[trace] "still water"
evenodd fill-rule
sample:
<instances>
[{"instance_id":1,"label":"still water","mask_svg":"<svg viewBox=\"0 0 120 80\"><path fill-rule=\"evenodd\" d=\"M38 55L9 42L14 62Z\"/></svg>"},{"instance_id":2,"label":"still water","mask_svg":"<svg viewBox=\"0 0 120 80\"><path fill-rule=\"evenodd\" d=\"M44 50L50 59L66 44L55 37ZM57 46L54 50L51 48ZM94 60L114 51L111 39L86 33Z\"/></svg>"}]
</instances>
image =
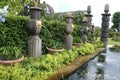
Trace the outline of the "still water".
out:
<instances>
[{"instance_id":1,"label":"still water","mask_svg":"<svg viewBox=\"0 0 120 80\"><path fill-rule=\"evenodd\" d=\"M64 79L62 80L120 80L120 50L114 51L113 49L109 48L107 48L106 51L102 52L102 53L93 59L88 62L88 63L84 65L74 73L70 75Z\"/></svg>"}]
</instances>

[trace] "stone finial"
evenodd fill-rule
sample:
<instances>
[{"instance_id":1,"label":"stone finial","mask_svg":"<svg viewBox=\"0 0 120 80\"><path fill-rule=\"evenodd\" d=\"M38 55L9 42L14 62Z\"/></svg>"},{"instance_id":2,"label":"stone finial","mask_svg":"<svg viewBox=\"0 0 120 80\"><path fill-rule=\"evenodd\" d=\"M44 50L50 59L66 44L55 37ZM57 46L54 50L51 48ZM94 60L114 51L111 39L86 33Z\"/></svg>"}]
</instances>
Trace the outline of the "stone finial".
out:
<instances>
[{"instance_id":1,"label":"stone finial","mask_svg":"<svg viewBox=\"0 0 120 80\"><path fill-rule=\"evenodd\" d=\"M108 13L109 11L109 4L106 4L104 9L105 13Z\"/></svg>"},{"instance_id":2,"label":"stone finial","mask_svg":"<svg viewBox=\"0 0 120 80\"><path fill-rule=\"evenodd\" d=\"M43 0L43 4L46 4L45 0L44 2Z\"/></svg>"},{"instance_id":3,"label":"stone finial","mask_svg":"<svg viewBox=\"0 0 120 80\"><path fill-rule=\"evenodd\" d=\"M87 13L90 14L91 12L91 8L90 4L87 8Z\"/></svg>"}]
</instances>

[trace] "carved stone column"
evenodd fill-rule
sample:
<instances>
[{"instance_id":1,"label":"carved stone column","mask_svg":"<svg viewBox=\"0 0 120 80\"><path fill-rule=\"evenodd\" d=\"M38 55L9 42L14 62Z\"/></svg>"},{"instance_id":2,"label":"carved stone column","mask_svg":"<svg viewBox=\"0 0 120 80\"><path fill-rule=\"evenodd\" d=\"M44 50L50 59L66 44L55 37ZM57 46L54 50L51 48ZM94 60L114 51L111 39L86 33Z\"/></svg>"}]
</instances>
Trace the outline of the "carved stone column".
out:
<instances>
[{"instance_id":1,"label":"carved stone column","mask_svg":"<svg viewBox=\"0 0 120 80\"><path fill-rule=\"evenodd\" d=\"M87 29L87 24L88 26L87 22L88 24L88 19L85 17L87 16L83 17L82 26L82 27L84 30L84 34L86 34L88 30Z\"/></svg>"},{"instance_id":2,"label":"carved stone column","mask_svg":"<svg viewBox=\"0 0 120 80\"><path fill-rule=\"evenodd\" d=\"M92 20L93 15L91 13L91 6L88 6L87 9L87 14L85 14L85 15L87 19L87 27L89 27L90 29Z\"/></svg>"},{"instance_id":3,"label":"carved stone column","mask_svg":"<svg viewBox=\"0 0 120 80\"><path fill-rule=\"evenodd\" d=\"M83 43L87 42L87 34L86 36L87 30L87 20L86 15L83 19L82 24L82 29L80 31L82 35L81 38Z\"/></svg>"},{"instance_id":4,"label":"carved stone column","mask_svg":"<svg viewBox=\"0 0 120 80\"><path fill-rule=\"evenodd\" d=\"M41 28L41 23L40 16L41 8L35 7L31 7L30 10L31 16L31 20L29 22L29 27L28 25L29 30L32 35L32 36L28 41L28 52L29 56L34 58L39 57L43 54L40 53L42 53L41 46L42 41L41 40L39 37L39 35Z\"/></svg>"},{"instance_id":5,"label":"carved stone column","mask_svg":"<svg viewBox=\"0 0 120 80\"><path fill-rule=\"evenodd\" d=\"M67 22L66 20L67 24L65 28L65 29L67 33L65 40L65 49L67 50L71 50L72 48L73 41L73 37L71 36L73 29L72 24L73 26L72 22L73 18L72 20L73 16L70 14L68 14L66 18L67 18Z\"/></svg>"},{"instance_id":6,"label":"carved stone column","mask_svg":"<svg viewBox=\"0 0 120 80\"><path fill-rule=\"evenodd\" d=\"M106 12L102 14L102 22L101 35L101 40L105 45L106 47L107 44L107 40L108 42L107 38L108 38L109 24L110 19L109 16L110 18L110 13L108 13L109 11L109 5L107 3L105 6L104 12Z\"/></svg>"},{"instance_id":7,"label":"carved stone column","mask_svg":"<svg viewBox=\"0 0 120 80\"><path fill-rule=\"evenodd\" d=\"M94 40L94 32L95 28L94 23L91 28L91 36Z\"/></svg>"}]
</instances>

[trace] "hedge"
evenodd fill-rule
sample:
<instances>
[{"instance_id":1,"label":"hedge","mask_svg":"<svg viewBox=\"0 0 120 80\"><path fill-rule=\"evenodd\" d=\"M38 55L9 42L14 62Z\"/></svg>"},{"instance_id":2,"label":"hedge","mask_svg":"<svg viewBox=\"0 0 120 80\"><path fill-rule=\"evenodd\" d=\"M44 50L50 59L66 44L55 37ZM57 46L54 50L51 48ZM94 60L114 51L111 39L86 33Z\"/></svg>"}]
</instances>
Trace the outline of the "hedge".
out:
<instances>
[{"instance_id":1,"label":"hedge","mask_svg":"<svg viewBox=\"0 0 120 80\"><path fill-rule=\"evenodd\" d=\"M0 47L7 46L15 46L19 47L23 49L23 53L27 54L27 41L31 36L31 35L28 30L29 17L19 16L6 16L5 19L6 19L5 23L0 23ZM66 35L64 28L66 24L66 22L56 19L55 19L48 21L47 19L43 18L42 19L42 27L41 31L39 35L42 40L42 49L44 54L45 52L45 47L48 46L62 46L62 48L64 44L64 40ZM74 36L74 42L81 42L80 35L80 31L81 25L74 25L74 30L72 35Z\"/></svg>"}]
</instances>

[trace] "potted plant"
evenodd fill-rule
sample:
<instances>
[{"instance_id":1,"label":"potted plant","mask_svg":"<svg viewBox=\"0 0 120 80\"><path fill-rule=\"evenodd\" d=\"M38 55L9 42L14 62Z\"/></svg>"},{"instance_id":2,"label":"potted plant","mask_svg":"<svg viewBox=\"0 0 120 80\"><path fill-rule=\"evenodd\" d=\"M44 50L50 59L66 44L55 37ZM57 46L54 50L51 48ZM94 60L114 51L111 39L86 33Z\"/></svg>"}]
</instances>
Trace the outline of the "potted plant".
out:
<instances>
[{"instance_id":1,"label":"potted plant","mask_svg":"<svg viewBox=\"0 0 120 80\"><path fill-rule=\"evenodd\" d=\"M82 43L73 43L73 46L75 46L79 48L80 47L84 44Z\"/></svg>"},{"instance_id":2,"label":"potted plant","mask_svg":"<svg viewBox=\"0 0 120 80\"><path fill-rule=\"evenodd\" d=\"M63 45L63 44L57 41L58 42L52 42L54 43L50 42L52 43L50 44L46 47L47 53L58 53L63 51L64 50Z\"/></svg>"},{"instance_id":3,"label":"potted plant","mask_svg":"<svg viewBox=\"0 0 120 80\"><path fill-rule=\"evenodd\" d=\"M24 58L25 57L21 54L22 50L20 47L10 46L2 46L4 47L0 47L0 64L7 65L13 64L16 63L20 63Z\"/></svg>"},{"instance_id":4,"label":"potted plant","mask_svg":"<svg viewBox=\"0 0 120 80\"><path fill-rule=\"evenodd\" d=\"M75 46L79 48L80 47L83 45L82 41L80 37L76 37L75 39L74 37L74 41L73 46Z\"/></svg>"}]
</instances>

